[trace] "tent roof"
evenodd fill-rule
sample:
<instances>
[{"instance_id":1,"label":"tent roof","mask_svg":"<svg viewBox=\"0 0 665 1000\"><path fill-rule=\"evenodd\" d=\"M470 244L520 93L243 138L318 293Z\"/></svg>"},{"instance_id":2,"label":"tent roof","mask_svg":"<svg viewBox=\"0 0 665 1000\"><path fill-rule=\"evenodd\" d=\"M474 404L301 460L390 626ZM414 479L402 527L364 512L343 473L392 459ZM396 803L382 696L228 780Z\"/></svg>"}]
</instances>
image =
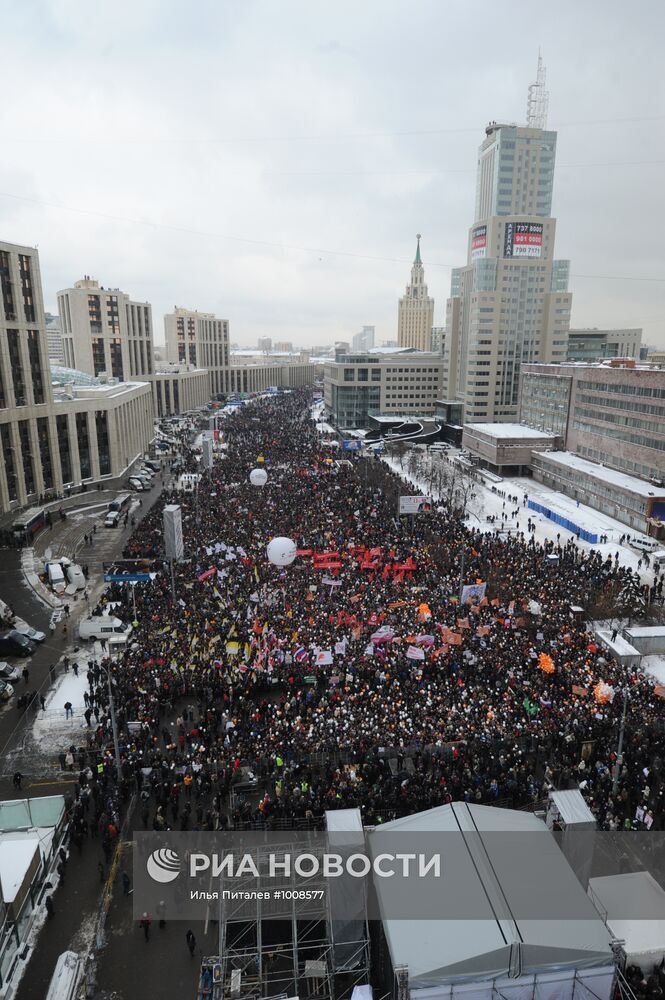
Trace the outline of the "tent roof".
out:
<instances>
[{"instance_id":1,"label":"tent roof","mask_svg":"<svg viewBox=\"0 0 665 1000\"><path fill-rule=\"evenodd\" d=\"M578 788L570 790L556 791L550 792L550 798L555 805L565 824L592 824L595 828L596 820Z\"/></svg>"},{"instance_id":2,"label":"tent roof","mask_svg":"<svg viewBox=\"0 0 665 1000\"><path fill-rule=\"evenodd\" d=\"M393 967L406 964L412 988L431 987L464 978L489 978L507 974L519 956L519 968L526 974L553 968L605 966L612 961L610 935L546 826L533 814L456 802L382 825L369 835L369 849L374 855L387 847L381 835L395 831L430 834L442 853L442 877L437 893L437 910L442 916L425 920L391 919L390 912L395 906L389 879L375 879L375 887ZM547 900L565 901L565 919L548 918ZM543 919L523 919L531 900L543 901ZM535 834L527 837L496 837L496 833ZM460 919L459 901L464 900L464 912L475 919ZM459 836L444 838L445 832L454 832Z\"/></svg>"},{"instance_id":3,"label":"tent roof","mask_svg":"<svg viewBox=\"0 0 665 1000\"><path fill-rule=\"evenodd\" d=\"M348 832L363 831L363 827L360 809L345 809L326 811L325 814L326 827L329 832Z\"/></svg>"},{"instance_id":4,"label":"tent roof","mask_svg":"<svg viewBox=\"0 0 665 1000\"><path fill-rule=\"evenodd\" d=\"M647 870L639 872L592 878L589 882L589 896L593 899L615 937L625 942L623 948L629 959L638 959L640 955L651 954L662 956L665 952L665 892Z\"/></svg>"}]
</instances>

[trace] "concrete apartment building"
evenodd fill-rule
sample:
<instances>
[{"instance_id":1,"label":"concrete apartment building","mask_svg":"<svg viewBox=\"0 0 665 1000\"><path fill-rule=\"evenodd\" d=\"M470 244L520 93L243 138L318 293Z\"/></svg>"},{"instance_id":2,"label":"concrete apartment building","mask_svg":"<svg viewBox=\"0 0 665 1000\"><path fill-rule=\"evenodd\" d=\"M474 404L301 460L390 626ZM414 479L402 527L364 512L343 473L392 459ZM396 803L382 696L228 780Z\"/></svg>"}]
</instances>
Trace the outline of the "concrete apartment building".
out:
<instances>
[{"instance_id":1,"label":"concrete apartment building","mask_svg":"<svg viewBox=\"0 0 665 1000\"><path fill-rule=\"evenodd\" d=\"M528 426L557 435L563 440L568 451L589 460L647 480L665 480L665 368L617 359L598 364L573 363L524 365L521 374L520 399L520 421Z\"/></svg>"},{"instance_id":2,"label":"concrete apartment building","mask_svg":"<svg viewBox=\"0 0 665 1000\"><path fill-rule=\"evenodd\" d=\"M61 326L59 317L47 312L45 314L48 359L54 363L64 365L64 350Z\"/></svg>"},{"instance_id":3,"label":"concrete apartment building","mask_svg":"<svg viewBox=\"0 0 665 1000\"><path fill-rule=\"evenodd\" d=\"M228 376L230 361L229 327L228 320L219 319L213 314L176 307L173 312L164 316L164 323L167 361L176 364L188 364L198 368L207 369L210 374L210 387L213 395L230 392Z\"/></svg>"},{"instance_id":4,"label":"concrete apartment building","mask_svg":"<svg viewBox=\"0 0 665 1000\"><path fill-rule=\"evenodd\" d=\"M568 290L569 262L554 259L556 220L551 216L557 134L545 129L545 114L529 114L527 127L493 122L486 127L486 137L479 149L474 222L468 233L467 264L452 271L450 297L447 302L444 358L446 365L446 399L463 401L465 422L514 421L517 417L520 367L525 363L565 361L572 297Z\"/></svg>"},{"instance_id":5,"label":"concrete apartment building","mask_svg":"<svg viewBox=\"0 0 665 1000\"><path fill-rule=\"evenodd\" d=\"M443 372L442 358L433 354L398 348L391 351L377 351L359 355L337 355L334 361L327 361L324 366L324 398L326 407L338 428L363 429L370 426L369 415L403 416L433 416L442 386Z\"/></svg>"},{"instance_id":6,"label":"concrete apartment building","mask_svg":"<svg viewBox=\"0 0 665 1000\"><path fill-rule=\"evenodd\" d=\"M145 452L152 437L152 408L150 387L147 383L129 382L101 385L66 385L55 390L51 383L38 251L33 248L0 242L0 513L34 504L41 496L61 494L66 486L115 479L139 456Z\"/></svg>"},{"instance_id":7,"label":"concrete apartment building","mask_svg":"<svg viewBox=\"0 0 665 1000\"><path fill-rule=\"evenodd\" d=\"M596 362L609 358L631 358L639 360L641 356L642 338L642 328L616 329L580 328L569 330L567 356L566 361L577 361Z\"/></svg>"},{"instance_id":8,"label":"concrete apartment building","mask_svg":"<svg viewBox=\"0 0 665 1000\"><path fill-rule=\"evenodd\" d=\"M418 233L416 254L411 271L411 282L406 286L405 295L399 300L398 315L398 346L428 352L432 351L432 330L434 314L434 299L428 296L420 250L420 234Z\"/></svg>"},{"instance_id":9,"label":"concrete apartment building","mask_svg":"<svg viewBox=\"0 0 665 1000\"><path fill-rule=\"evenodd\" d=\"M131 300L128 294L116 288L105 288L87 275L73 287L59 292L57 298L63 339L64 365L97 376L103 373L118 380L143 379L152 374L154 349L151 304Z\"/></svg>"}]
</instances>

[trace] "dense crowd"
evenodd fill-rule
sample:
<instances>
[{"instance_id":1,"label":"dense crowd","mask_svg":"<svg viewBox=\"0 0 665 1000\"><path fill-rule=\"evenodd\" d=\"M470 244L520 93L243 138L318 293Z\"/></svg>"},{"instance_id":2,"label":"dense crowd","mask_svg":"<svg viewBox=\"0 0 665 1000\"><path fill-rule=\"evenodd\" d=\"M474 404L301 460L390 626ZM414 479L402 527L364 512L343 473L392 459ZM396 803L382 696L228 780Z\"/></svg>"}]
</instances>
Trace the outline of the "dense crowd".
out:
<instances>
[{"instance_id":1,"label":"dense crowd","mask_svg":"<svg viewBox=\"0 0 665 1000\"><path fill-rule=\"evenodd\" d=\"M541 546L531 537L474 531L444 502L412 519L395 514L401 480L377 459L359 474L358 464L332 461L312 421L307 389L245 405L224 422L224 450L192 494L166 488L161 502L143 516L126 548L125 558L162 559L162 504L181 504L185 553L171 580L168 570L136 588L136 621L130 643L110 661L120 725L125 786L136 779L141 790L143 824L158 829L217 828L229 823L319 822L325 809L360 806L366 823L380 822L455 800L523 806L539 802L551 787L581 787L602 828L617 829L637 823L662 829L663 702L647 677L619 665L595 643L574 608L623 602L641 591L638 576L611 559L555 539ZM104 675L93 666L89 687L103 709L93 739L100 748L111 744ZM269 563L265 550L273 535L293 539L300 554L290 566ZM624 758L616 795L611 785L624 690L628 693ZM134 618L127 586L113 583L103 601L120 601L120 617ZM267 486L252 486L248 475L258 464L268 472ZM182 468L198 469L192 448L183 444ZM461 584L476 587L467 603L460 603Z\"/></svg>"}]
</instances>

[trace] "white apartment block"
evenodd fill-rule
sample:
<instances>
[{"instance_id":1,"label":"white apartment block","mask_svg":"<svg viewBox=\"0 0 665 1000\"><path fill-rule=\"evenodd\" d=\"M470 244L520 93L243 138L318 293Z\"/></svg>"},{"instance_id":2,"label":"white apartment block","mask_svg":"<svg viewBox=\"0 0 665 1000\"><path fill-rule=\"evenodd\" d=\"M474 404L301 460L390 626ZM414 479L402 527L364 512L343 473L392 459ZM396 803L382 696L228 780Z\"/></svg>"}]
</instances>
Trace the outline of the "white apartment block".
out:
<instances>
[{"instance_id":1,"label":"white apartment block","mask_svg":"<svg viewBox=\"0 0 665 1000\"><path fill-rule=\"evenodd\" d=\"M428 352L432 350L432 330L434 314L434 298L429 298L420 251L420 234L418 234L416 254L411 272L411 283L406 286L405 295L399 300L398 315L398 346Z\"/></svg>"},{"instance_id":2,"label":"white apartment block","mask_svg":"<svg viewBox=\"0 0 665 1000\"><path fill-rule=\"evenodd\" d=\"M64 365L97 376L103 373L120 381L145 378L152 373L154 348L151 307L149 303L132 301L129 295L117 289L104 288L95 280L87 276L72 287L59 292L57 298L63 338Z\"/></svg>"},{"instance_id":3,"label":"white apartment block","mask_svg":"<svg viewBox=\"0 0 665 1000\"><path fill-rule=\"evenodd\" d=\"M227 372L230 362L229 325L227 320L219 319L212 314L176 307L173 312L164 316L164 321L167 361L176 364L187 364L208 370L210 374L211 391L213 395L229 392Z\"/></svg>"},{"instance_id":4,"label":"white apartment block","mask_svg":"<svg viewBox=\"0 0 665 1000\"><path fill-rule=\"evenodd\" d=\"M51 384L38 253L36 249L0 242L0 513L34 504L41 498L61 495L65 487L116 479L147 448L152 437L152 406L150 388L146 383L127 382L94 386L67 386L55 391Z\"/></svg>"},{"instance_id":5,"label":"white apartment block","mask_svg":"<svg viewBox=\"0 0 665 1000\"><path fill-rule=\"evenodd\" d=\"M554 260L556 221L551 216L556 133L541 129L491 123L479 151L475 220L468 234L467 264L452 271L451 294L447 302L444 355L445 369L445 399L463 402L465 422L515 421L517 415L520 365L528 362L560 362L566 359L572 297L568 289L569 261Z\"/></svg>"},{"instance_id":6,"label":"white apartment block","mask_svg":"<svg viewBox=\"0 0 665 1000\"><path fill-rule=\"evenodd\" d=\"M337 354L335 361L326 362L324 366L324 393L325 405L337 426L351 429L369 427L369 415L400 416L434 416L437 399L441 399L443 380L443 362L441 357L430 353L398 348L391 351L378 351L360 355Z\"/></svg>"}]
</instances>

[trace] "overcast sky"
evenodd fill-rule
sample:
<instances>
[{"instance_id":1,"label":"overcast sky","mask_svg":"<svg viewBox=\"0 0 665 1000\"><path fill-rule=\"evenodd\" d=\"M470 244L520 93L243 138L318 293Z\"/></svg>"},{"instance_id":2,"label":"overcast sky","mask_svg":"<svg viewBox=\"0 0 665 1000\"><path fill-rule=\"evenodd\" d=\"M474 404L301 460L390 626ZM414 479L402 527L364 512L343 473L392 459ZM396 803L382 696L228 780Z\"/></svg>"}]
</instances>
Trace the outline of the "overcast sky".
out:
<instances>
[{"instance_id":1,"label":"overcast sky","mask_svg":"<svg viewBox=\"0 0 665 1000\"><path fill-rule=\"evenodd\" d=\"M443 325L451 267L465 263L467 231L473 220L477 149L490 119L524 122L528 84L534 79L539 44L546 62L550 95L549 127L559 130L553 211L557 219L557 256L572 259L573 326L643 326L645 342L665 348L665 184L665 88L662 70L665 6L661 0L640 0L639 4L601 0L536 4L531 0L449 2L445 0L338 0L334 3L293 0L0 0L0 239L39 246L46 307L55 309L57 291L86 274L153 304L156 340L163 340L162 314L177 305L213 312L230 321L232 339L250 347L262 334L303 346L350 338L364 324L375 324L379 341L396 337L397 301L408 279L418 231L437 325Z\"/></svg>"}]
</instances>

